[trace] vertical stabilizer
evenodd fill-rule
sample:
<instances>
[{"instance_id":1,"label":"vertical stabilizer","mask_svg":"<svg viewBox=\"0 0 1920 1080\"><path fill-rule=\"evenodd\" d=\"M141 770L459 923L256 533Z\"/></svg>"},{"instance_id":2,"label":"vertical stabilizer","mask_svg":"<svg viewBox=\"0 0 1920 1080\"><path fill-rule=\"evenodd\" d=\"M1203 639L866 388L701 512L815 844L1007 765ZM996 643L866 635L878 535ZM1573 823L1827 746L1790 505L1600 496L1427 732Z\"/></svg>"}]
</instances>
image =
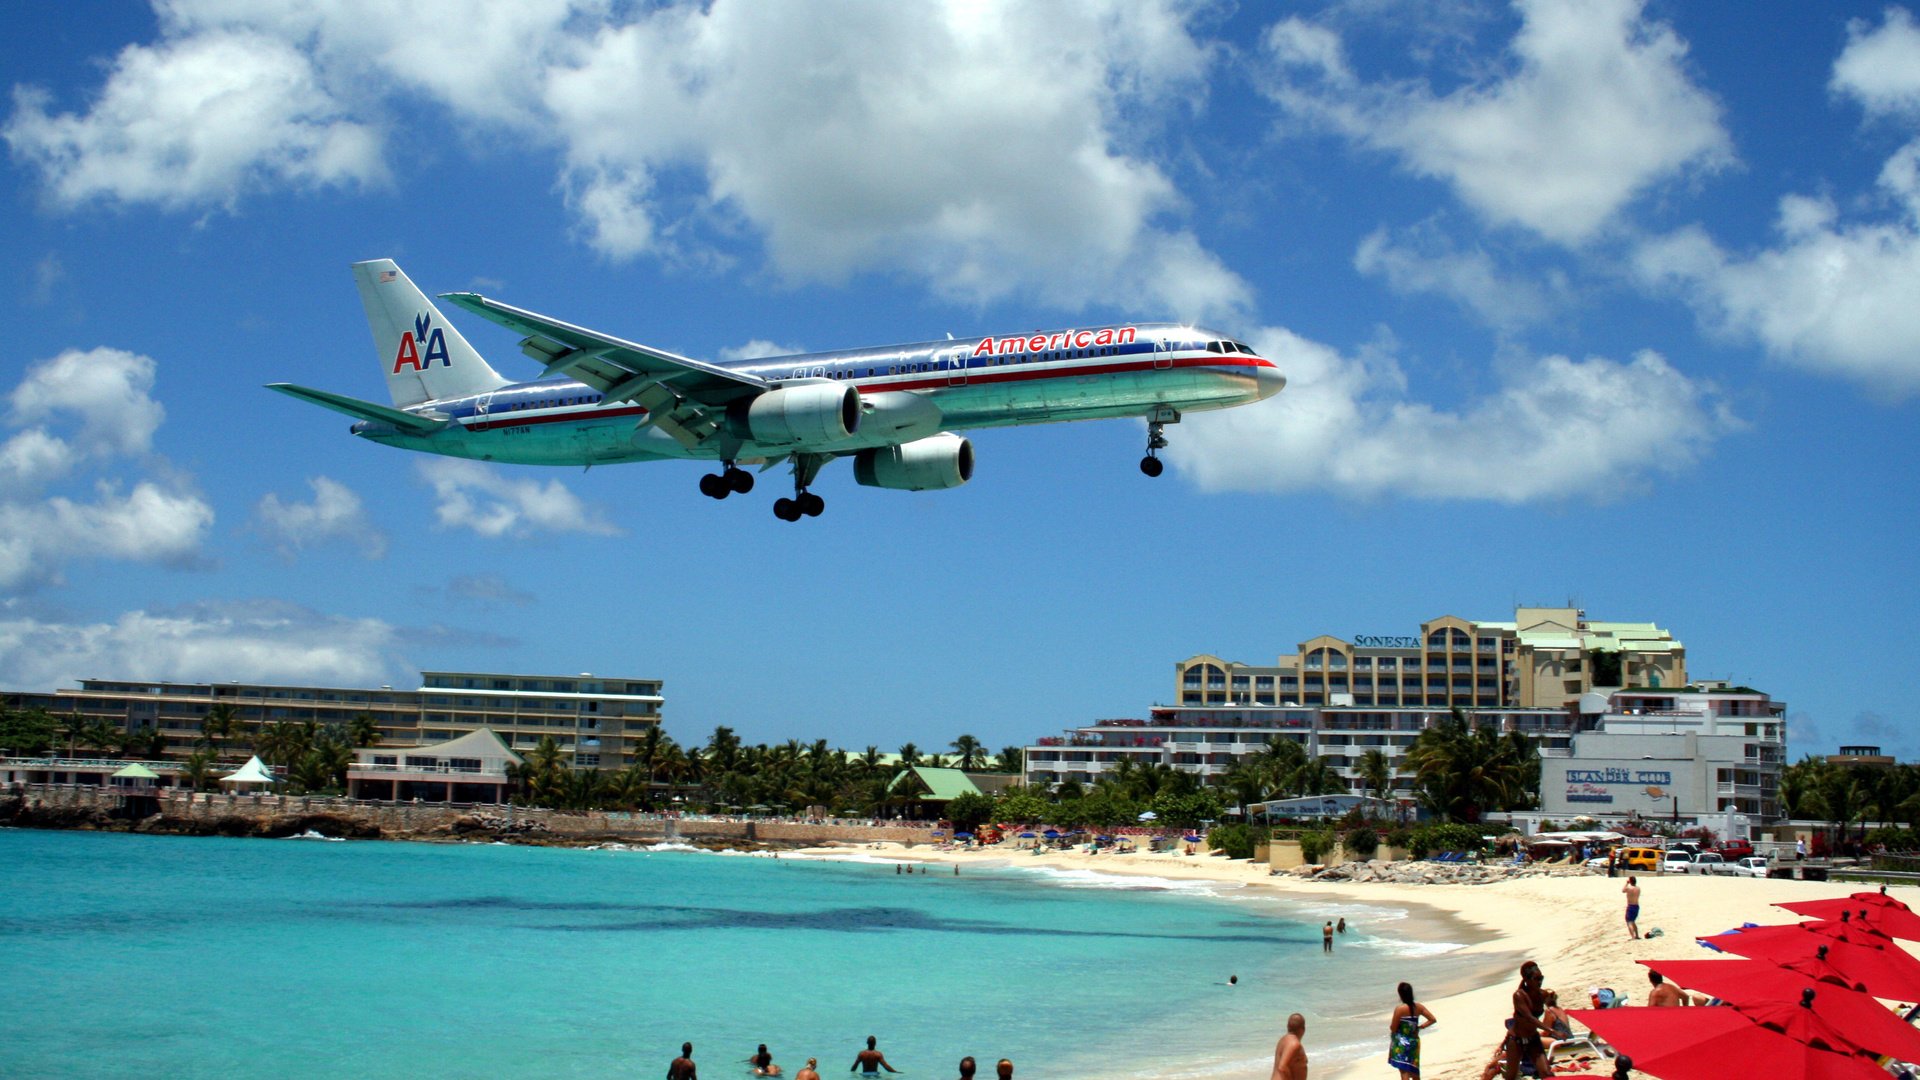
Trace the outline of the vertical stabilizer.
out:
<instances>
[{"instance_id":1,"label":"vertical stabilizer","mask_svg":"<svg viewBox=\"0 0 1920 1080\"><path fill-rule=\"evenodd\" d=\"M394 405L402 409L428 401L478 394L507 385L507 381L491 368L428 298L407 277L392 260L382 259L356 263L352 267Z\"/></svg>"}]
</instances>

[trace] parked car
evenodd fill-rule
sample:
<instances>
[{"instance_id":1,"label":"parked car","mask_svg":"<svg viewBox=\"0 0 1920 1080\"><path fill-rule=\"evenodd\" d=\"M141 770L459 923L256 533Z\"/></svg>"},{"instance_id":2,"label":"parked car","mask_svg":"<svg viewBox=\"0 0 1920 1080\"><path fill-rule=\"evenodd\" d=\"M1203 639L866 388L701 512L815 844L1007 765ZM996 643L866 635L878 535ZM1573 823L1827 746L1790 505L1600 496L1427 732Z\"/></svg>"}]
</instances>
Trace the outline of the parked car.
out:
<instances>
[{"instance_id":1,"label":"parked car","mask_svg":"<svg viewBox=\"0 0 1920 1080\"><path fill-rule=\"evenodd\" d=\"M1723 842L1715 849L1725 860L1731 863L1743 858L1754 856L1755 851L1751 843L1746 840L1735 839Z\"/></svg>"},{"instance_id":2,"label":"parked car","mask_svg":"<svg viewBox=\"0 0 1920 1080\"><path fill-rule=\"evenodd\" d=\"M1627 871L1655 871L1660 868L1663 853L1660 848L1648 846L1624 846L1618 849L1616 863L1619 869Z\"/></svg>"},{"instance_id":3,"label":"parked car","mask_svg":"<svg viewBox=\"0 0 1920 1080\"><path fill-rule=\"evenodd\" d=\"M1661 872L1668 873L1687 873L1695 861L1695 853L1682 849L1672 849L1664 852L1660 865Z\"/></svg>"},{"instance_id":4,"label":"parked car","mask_svg":"<svg viewBox=\"0 0 1920 1080\"><path fill-rule=\"evenodd\" d=\"M1726 863L1720 872L1731 875L1764 878L1768 876L1769 861L1765 856L1751 855Z\"/></svg>"},{"instance_id":5,"label":"parked car","mask_svg":"<svg viewBox=\"0 0 1920 1080\"><path fill-rule=\"evenodd\" d=\"M1687 866L1683 868L1684 873L1715 874L1722 873L1727 865L1726 861L1717 853L1709 851L1696 854Z\"/></svg>"}]
</instances>

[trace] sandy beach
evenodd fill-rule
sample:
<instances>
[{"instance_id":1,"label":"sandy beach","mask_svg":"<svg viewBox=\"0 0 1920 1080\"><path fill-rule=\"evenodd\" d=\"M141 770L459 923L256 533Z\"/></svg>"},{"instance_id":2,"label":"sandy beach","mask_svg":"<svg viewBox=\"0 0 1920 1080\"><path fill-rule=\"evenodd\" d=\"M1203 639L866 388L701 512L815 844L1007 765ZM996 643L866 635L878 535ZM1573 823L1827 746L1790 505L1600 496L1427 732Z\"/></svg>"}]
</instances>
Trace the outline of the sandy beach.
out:
<instances>
[{"instance_id":1,"label":"sandy beach","mask_svg":"<svg viewBox=\"0 0 1920 1080\"><path fill-rule=\"evenodd\" d=\"M1567 1007L1585 1008L1589 987L1608 987L1630 994L1629 1004L1644 1004L1649 984L1641 959L1704 959L1722 955L1702 948L1693 939L1751 922L1766 924L1798 921L1799 917L1771 905L1777 902L1844 896L1867 885L1681 875L1638 875L1642 891L1641 933L1660 930L1658 937L1630 940L1623 921L1625 879L1603 875L1524 877L1482 885L1408 885L1373 883L1319 883L1269 874L1266 865L1215 857L1143 852L1125 855L1048 852L1038 856L1006 847L949 851L891 844L859 849L863 854L942 864L1008 860L1102 872L1243 884L1298 898L1421 907L1456 918L1485 932L1481 940L1465 947L1471 952L1534 959ZM1423 1034L1423 1076L1444 1080L1478 1077L1501 1033L1517 971L1503 969L1496 982L1438 997L1420 994L1439 1022ZM1387 1019L1396 1000L1394 985L1380 986L1380 1053L1355 1062L1316 1064L1312 1076L1336 1079L1394 1076L1385 1063ZM1276 997L1274 1035L1277 1039L1291 1005ZM1896 888L1888 891L1909 904L1920 904L1920 888ZM1420 991L1422 978L1416 961L1410 961L1404 977ZM854 850L821 848L807 853L830 857ZM1313 1015L1308 1014L1308 1049L1313 1050Z\"/></svg>"}]
</instances>

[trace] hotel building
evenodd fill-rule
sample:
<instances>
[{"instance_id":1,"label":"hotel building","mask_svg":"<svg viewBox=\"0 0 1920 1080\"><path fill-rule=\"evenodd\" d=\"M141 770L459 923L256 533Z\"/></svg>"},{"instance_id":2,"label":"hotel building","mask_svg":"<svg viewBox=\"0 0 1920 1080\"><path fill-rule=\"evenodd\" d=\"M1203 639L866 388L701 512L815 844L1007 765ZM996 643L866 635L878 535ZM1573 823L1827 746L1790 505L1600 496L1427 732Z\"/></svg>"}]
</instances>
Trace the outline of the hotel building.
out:
<instances>
[{"instance_id":1,"label":"hotel building","mask_svg":"<svg viewBox=\"0 0 1920 1080\"><path fill-rule=\"evenodd\" d=\"M1326 634L1301 642L1294 653L1279 656L1271 666L1249 665L1207 654L1176 663L1178 704L1189 707L1242 705L1310 707L1344 705L1367 708L1560 708L1601 686L1681 687L1687 685L1685 649L1670 633L1650 623L1591 622L1579 608L1520 607L1511 622L1476 622L1448 615L1421 623L1417 635L1356 635L1350 640Z\"/></svg>"},{"instance_id":2,"label":"hotel building","mask_svg":"<svg viewBox=\"0 0 1920 1080\"><path fill-rule=\"evenodd\" d=\"M104 718L122 731L160 730L169 757L182 758L202 744L201 722L214 705L230 705L243 728L282 721L345 725L363 713L373 718L384 746L434 746L487 727L509 747L524 753L547 735L554 738L575 768L613 770L633 764L645 733L661 724L661 680L588 675L529 675L474 672L423 672L421 688L409 690L277 685L258 683L191 683L87 679L76 689L58 689L51 693L8 693L3 700L11 708L43 708L57 717L77 713L86 718ZM244 745L245 736L237 733L231 742Z\"/></svg>"}]
</instances>

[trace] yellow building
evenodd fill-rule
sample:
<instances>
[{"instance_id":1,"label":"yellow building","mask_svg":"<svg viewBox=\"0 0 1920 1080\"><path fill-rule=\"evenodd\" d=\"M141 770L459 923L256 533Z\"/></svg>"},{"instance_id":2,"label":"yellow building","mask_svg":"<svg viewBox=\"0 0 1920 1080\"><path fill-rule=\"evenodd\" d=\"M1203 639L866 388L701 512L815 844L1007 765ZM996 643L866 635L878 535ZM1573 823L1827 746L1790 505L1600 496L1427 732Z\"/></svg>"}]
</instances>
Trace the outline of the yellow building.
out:
<instances>
[{"instance_id":1,"label":"yellow building","mask_svg":"<svg viewBox=\"0 0 1920 1080\"><path fill-rule=\"evenodd\" d=\"M1182 706L1230 706L1234 705L1468 708L1562 707L1597 689L1684 687L1687 683L1684 645L1651 622L1591 622L1580 608L1520 607L1511 622L1477 622L1449 615L1422 622L1416 635L1323 635L1301 642L1296 652L1279 656L1272 666L1256 666L1202 654L1176 663L1177 701Z\"/></svg>"}]
</instances>

